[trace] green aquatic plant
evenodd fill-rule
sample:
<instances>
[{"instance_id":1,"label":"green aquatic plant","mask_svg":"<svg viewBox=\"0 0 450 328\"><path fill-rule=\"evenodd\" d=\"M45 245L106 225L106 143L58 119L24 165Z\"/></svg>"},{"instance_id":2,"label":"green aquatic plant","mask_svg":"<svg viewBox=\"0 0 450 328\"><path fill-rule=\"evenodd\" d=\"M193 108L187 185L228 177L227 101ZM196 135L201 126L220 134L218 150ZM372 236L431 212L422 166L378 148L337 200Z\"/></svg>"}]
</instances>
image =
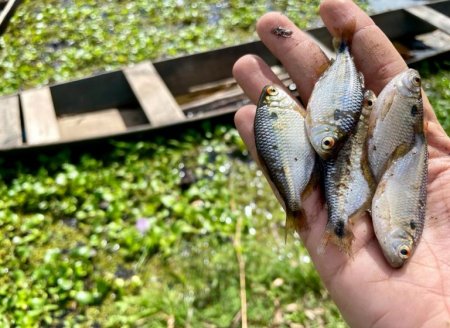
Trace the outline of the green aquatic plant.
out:
<instances>
[{"instance_id":1,"label":"green aquatic plant","mask_svg":"<svg viewBox=\"0 0 450 328\"><path fill-rule=\"evenodd\" d=\"M340 319L326 295L305 251L296 240L285 246L282 225L285 217L255 163L251 161L236 131L228 126L211 127L207 125L200 131L188 131L179 139L132 143L116 142L112 152L100 158L86 154L74 161L68 151L56 158L41 156L37 168L22 166L16 170L3 170L0 185L0 232L3 236L0 263L3 273L0 279L0 313L4 321L19 326L70 323L100 324L108 326L146 324L161 321L161 326L172 316L177 324L214 322L219 326L227 325L240 309L238 269L232 242L238 218L242 219L242 249L246 260L249 302L249 321L259 325L268 325L278 307L291 304L286 316L301 318L301 311L322 307L322 301L329 305L316 316L324 322Z\"/></svg>"},{"instance_id":2,"label":"green aquatic plant","mask_svg":"<svg viewBox=\"0 0 450 328\"><path fill-rule=\"evenodd\" d=\"M109 0L96 1L76 0L65 1L55 0L44 0L40 1L24 0L17 10L9 25L5 34L0 37L1 60L0 73L2 80L0 84L0 94L6 94L40 85L63 81L118 68L130 63L164 58L200 52L256 39L255 26L257 19L268 10L277 10L285 13L302 28L318 24L317 11L319 0L297 1L234 0L230 1L203 1L187 2L183 0L139 0L131 1Z\"/></svg>"},{"instance_id":3,"label":"green aquatic plant","mask_svg":"<svg viewBox=\"0 0 450 328\"><path fill-rule=\"evenodd\" d=\"M424 80L423 87L432 105L439 120L447 134L450 135L450 114L449 110L450 106L450 61L426 61L420 65L419 69Z\"/></svg>"}]
</instances>

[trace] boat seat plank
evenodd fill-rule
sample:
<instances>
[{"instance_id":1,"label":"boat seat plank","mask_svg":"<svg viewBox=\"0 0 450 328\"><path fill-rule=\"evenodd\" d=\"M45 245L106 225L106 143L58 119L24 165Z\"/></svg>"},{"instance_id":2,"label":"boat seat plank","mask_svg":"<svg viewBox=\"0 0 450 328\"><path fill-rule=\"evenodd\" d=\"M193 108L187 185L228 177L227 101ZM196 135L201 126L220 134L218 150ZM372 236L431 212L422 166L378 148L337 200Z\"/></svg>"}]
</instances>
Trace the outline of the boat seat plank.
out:
<instances>
[{"instance_id":1,"label":"boat seat plank","mask_svg":"<svg viewBox=\"0 0 450 328\"><path fill-rule=\"evenodd\" d=\"M421 42L425 45L425 49L418 50L411 50L413 57L407 60L408 63L416 62L427 59L434 58L432 57L447 53L450 53L450 35L440 30L434 30L433 32L420 35L415 38Z\"/></svg>"},{"instance_id":2,"label":"boat seat plank","mask_svg":"<svg viewBox=\"0 0 450 328\"><path fill-rule=\"evenodd\" d=\"M94 137L114 134L126 131L126 126L118 109L112 108L109 109L76 115L68 116L59 118L59 126L62 140L74 140L82 138Z\"/></svg>"},{"instance_id":3,"label":"boat seat plank","mask_svg":"<svg viewBox=\"0 0 450 328\"><path fill-rule=\"evenodd\" d=\"M153 126L165 125L184 119L185 117L174 98L151 62L147 61L141 63L124 69L124 73L143 110L147 116L148 119Z\"/></svg>"},{"instance_id":4,"label":"boat seat plank","mask_svg":"<svg viewBox=\"0 0 450 328\"><path fill-rule=\"evenodd\" d=\"M415 16L424 21L425 21L439 29L448 34L450 34L450 18L443 14L427 6L417 6L404 9L409 13Z\"/></svg>"},{"instance_id":5,"label":"boat seat plank","mask_svg":"<svg viewBox=\"0 0 450 328\"><path fill-rule=\"evenodd\" d=\"M2 6L0 14L0 34L4 33L10 20L19 4L23 1L21 0L10 0L8 1L4 1L2 2Z\"/></svg>"},{"instance_id":6,"label":"boat seat plank","mask_svg":"<svg viewBox=\"0 0 450 328\"><path fill-rule=\"evenodd\" d=\"M20 94L20 99L22 107L22 111L24 122L26 140L29 145L54 142L59 140L60 136L58 124L49 87L42 87L44 88L33 89L25 91Z\"/></svg>"},{"instance_id":7,"label":"boat seat plank","mask_svg":"<svg viewBox=\"0 0 450 328\"><path fill-rule=\"evenodd\" d=\"M20 114L19 100L18 96L10 96L8 97L0 98L0 149L4 149L13 148L22 145L22 132Z\"/></svg>"}]
</instances>

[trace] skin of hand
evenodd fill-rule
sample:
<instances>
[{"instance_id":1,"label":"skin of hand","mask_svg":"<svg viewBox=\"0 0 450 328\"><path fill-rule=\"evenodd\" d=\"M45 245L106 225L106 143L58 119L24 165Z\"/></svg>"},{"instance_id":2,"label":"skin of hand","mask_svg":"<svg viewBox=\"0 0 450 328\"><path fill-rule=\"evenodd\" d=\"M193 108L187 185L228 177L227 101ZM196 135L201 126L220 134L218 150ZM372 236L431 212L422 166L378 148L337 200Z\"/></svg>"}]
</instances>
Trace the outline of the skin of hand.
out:
<instances>
[{"instance_id":1,"label":"skin of hand","mask_svg":"<svg viewBox=\"0 0 450 328\"><path fill-rule=\"evenodd\" d=\"M310 229L301 233L301 237L326 287L348 324L353 327L450 327L450 139L439 123L427 98L424 94L425 125L429 154L426 221L422 237L413 255L401 269L393 269L387 264L374 234L370 218L366 213L354 223L353 259L341 253L334 245L329 244L324 254L318 254L317 249L321 242L327 218L327 212L320 191L315 190L304 203ZM320 15L325 25L333 36L339 36L348 24L354 24L351 51L357 68L364 74L367 88L378 94L393 76L406 69L406 64L385 35L363 11L350 0L323 0L320 7ZM262 41L281 62L296 84L302 101L306 104L316 81L327 66L328 60L318 46L285 16L279 13L269 13L258 19L257 32ZM261 58L247 54L236 62L233 69L234 76L252 102L256 103L263 87L268 84L284 85ZM253 129L256 106L249 105L240 109L235 115L235 125L253 157L257 159ZM288 38L282 38L270 32L277 25L292 30L293 34Z\"/></svg>"}]
</instances>

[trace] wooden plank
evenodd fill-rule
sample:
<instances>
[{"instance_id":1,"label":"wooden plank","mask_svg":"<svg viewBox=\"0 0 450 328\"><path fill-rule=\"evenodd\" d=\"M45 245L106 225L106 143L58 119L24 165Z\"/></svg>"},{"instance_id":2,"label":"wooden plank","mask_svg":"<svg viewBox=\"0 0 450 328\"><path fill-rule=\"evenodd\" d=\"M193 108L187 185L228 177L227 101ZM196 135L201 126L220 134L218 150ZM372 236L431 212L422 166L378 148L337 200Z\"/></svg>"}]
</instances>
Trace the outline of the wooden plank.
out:
<instances>
[{"instance_id":1,"label":"wooden plank","mask_svg":"<svg viewBox=\"0 0 450 328\"><path fill-rule=\"evenodd\" d=\"M124 73L142 108L146 114L151 124L154 126L169 124L184 119L185 117L171 93L155 69L152 63L147 61L141 63L124 69Z\"/></svg>"},{"instance_id":2,"label":"wooden plank","mask_svg":"<svg viewBox=\"0 0 450 328\"><path fill-rule=\"evenodd\" d=\"M205 94L195 95L189 100L189 95L177 97L180 103L182 103L181 108L188 118L194 116L204 113L221 113L223 108L226 108L227 113L232 107L235 110L244 105L250 103L250 101L239 86L235 83L231 85L227 83L221 88L217 88L217 91L212 92L207 95ZM286 86L293 83L286 71L278 66L273 66L272 70L284 84Z\"/></svg>"},{"instance_id":3,"label":"wooden plank","mask_svg":"<svg viewBox=\"0 0 450 328\"><path fill-rule=\"evenodd\" d=\"M153 64L174 96L189 92L189 86L204 84L213 81L232 77L232 68L235 62L242 56L250 53L257 54L265 60L268 65L275 65L279 62L269 51L261 41L256 41L223 48L171 59L165 59Z\"/></svg>"},{"instance_id":4,"label":"wooden plank","mask_svg":"<svg viewBox=\"0 0 450 328\"><path fill-rule=\"evenodd\" d=\"M10 96L8 97L0 98L0 149L4 149L13 148L22 145L22 132L20 114L19 100L18 96Z\"/></svg>"},{"instance_id":5,"label":"wooden plank","mask_svg":"<svg viewBox=\"0 0 450 328\"><path fill-rule=\"evenodd\" d=\"M106 135L111 135L126 131L126 126L118 109L106 109L104 110L59 118L59 126L62 140L73 140L91 137L94 137Z\"/></svg>"},{"instance_id":6,"label":"wooden plank","mask_svg":"<svg viewBox=\"0 0 450 328\"><path fill-rule=\"evenodd\" d=\"M53 142L59 140L60 134L57 120L55 112L49 87L38 88L25 91L20 94L20 99L22 107L22 111L24 122L26 143L30 144L36 144Z\"/></svg>"},{"instance_id":7,"label":"wooden plank","mask_svg":"<svg viewBox=\"0 0 450 328\"><path fill-rule=\"evenodd\" d=\"M54 105L58 110L60 116L72 115L99 110L111 108L138 108L139 104L129 84L122 71L113 71L76 80L66 83L60 83L51 87L51 91Z\"/></svg>"},{"instance_id":8,"label":"wooden plank","mask_svg":"<svg viewBox=\"0 0 450 328\"><path fill-rule=\"evenodd\" d=\"M450 53L450 35L440 30L435 30L435 31L417 36L416 40L421 42L424 46L419 49L414 49L410 50L412 57L407 60L408 65L427 59L429 59L441 55L445 54Z\"/></svg>"},{"instance_id":9,"label":"wooden plank","mask_svg":"<svg viewBox=\"0 0 450 328\"><path fill-rule=\"evenodd\" d=\"M431 24L445 33L450 34L450 18L439 12L427 6L417 6L404 9L409 13L430 24Z\"/></svg>"},{"instance_id":10,"label":"wooden plank","mask_svg":"<svg viewBox=\"0 0 450 328\"><path fill-rule=\"evenodd\" d=\"M149 122L144 112L140 109L134 108L136 109L123 109L122 107L119 111L123 121L127 128L142 125L149 125Z\"/></svg>"},{"instance_id":11,"label":"wooden plank","mask_svg":"<svg viewBox=\"0 0 450 328\"><path fill-rule=\"evenodd\" d=\"M237 59L246 54L253 53L263 58L270 66L280 64L260 40L237 45L170 59L163 59L153 62L155 68L173 95L180 95L188 93L193 85L207 84L217 80L228 79L232 77L232 68ZM122 78L128 84L121 71L103 73L76 81L54 85L52 89L55 105L59 113L77 112L83 108L87 108L86 104L91 101L92 95L83 96L85 92L101 90L101 96L96 96L99 108L108 108L129 106L134 107L132 95L122 85ZM370 16L390 39L396 39L402 37L426 33L435 30L433 26L406 12L401 9ZM307 32L322 43L325 48L332 49L332 39L326 28L321 27L308 30ZM79 87L85 89L79 94L74 94ZM120 91L123 95L118 97L116 93ZM112 86L110 80L117 80ZM109 97L102 95L109 93ZM67 106L72 108L64 110ZM114 89L112 92L109 86Z\"/></svg>"},{"instance_id":12,"label":"wooden plank","mask_svg":"<svg viewBox=\"0 0 450 328\"><path fill-rule=\"evenodd\" d=\"M0 14L0 34L3 34L10 20L19 4L23 1L21 0L9 0L6 4L4 8L2 10Z\"/></svg>"}]
</instances>

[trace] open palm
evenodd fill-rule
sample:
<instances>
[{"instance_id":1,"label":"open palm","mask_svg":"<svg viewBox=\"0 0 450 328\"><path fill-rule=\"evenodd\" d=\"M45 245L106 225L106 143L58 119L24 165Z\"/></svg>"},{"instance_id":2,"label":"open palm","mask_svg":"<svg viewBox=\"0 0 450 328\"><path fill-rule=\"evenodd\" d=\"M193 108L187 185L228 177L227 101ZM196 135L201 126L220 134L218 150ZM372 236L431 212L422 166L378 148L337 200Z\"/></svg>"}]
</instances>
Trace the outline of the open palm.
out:
<instances>
[{"instance_id":1,"label":"open palm","mask_svg":"<svg viewBox=\"0 0 450 328\"><path fill-rule=\"evenodd\" d=\"M345 319L352 327L450 327L450 139L439 124L428 100L424 94L425 124L429 153L429 169L428 194L425 229L415 252L402 269L392 269L385 260L374 234L369 216L365 215L358 219L353 228L355 239L353 246L353 258L349 258L332 245L327 246L325 254L318 254L317 249L320 244L327 218L327 213L320 191L315 191L304 203L311 229L301 234L302 238L321 277ZM320 14L330 33L336 36L349 24L356 22L351 49L357 67L366 77L366 87L378 94L391 78L406 68L406 64L387 38L371 19L350 0L324 0L320 8ZM262 41L282 63L296 84L302 101L307 103L314 84L329 61L318 46L286 17L278 13L270 13L263 16L257 24L257 31ZM233 70L235 78L255 104L264 85L271 83L282 84L262 59L248 54L237 61ZM235 118L236 126L254 158L256 153L253 129L255 106L245 106L238 111ZM291 38L281 38L270 31L278 25L293 31Z\"/></svg>"}]
</instances>

